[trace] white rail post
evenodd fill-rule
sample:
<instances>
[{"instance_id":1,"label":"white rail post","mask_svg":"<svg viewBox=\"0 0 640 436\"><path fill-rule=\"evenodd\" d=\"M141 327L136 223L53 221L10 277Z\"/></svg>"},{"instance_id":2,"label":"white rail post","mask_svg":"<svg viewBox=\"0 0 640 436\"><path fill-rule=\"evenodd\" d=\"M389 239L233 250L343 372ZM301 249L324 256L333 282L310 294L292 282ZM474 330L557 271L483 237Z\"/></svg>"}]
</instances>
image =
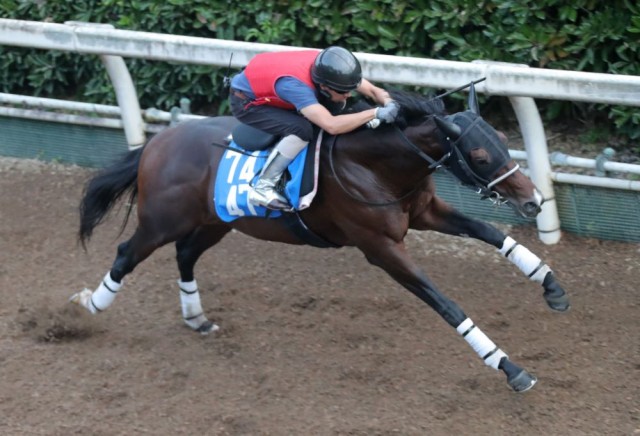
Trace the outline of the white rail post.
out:
<instances>
[{"instance_id":1,"label":"white rail post","mask_svg":"<svg viewBox=\"0 0 640 436\"><path fill-rule=\"evenodd\" d=\"M506 94L515 112L522 133L529 170L529 176L541 193L545 201L541 213L536 217L539 239L546 244L555 244L559 242L561 236L559 215L553 187L552 174L544 128L534 99L530 97L519 97L513 94ZM478 60L471 63L486 66L485 75L486 79L483 89L487 94L500 94L503 78L500 73L501 69L508 68L512 69L519 73L530 69L527 64L514 64L494 61Z\"/></svg>"},{"instance_id":2,"label":"white rail post","mask_svg":"<svg viewBox=\"0 0 640 436\"><path fill-rule=\"evenodd\" d=\"M555 244L559 242L561 235L559 218L551 174L551 169L546 139L542 121L533 98L527 97L509 97L520 126L528 159L528 166L530 170L530 178L540 191L545 200L541 212L536 218L539 237L544 244Z\"/></svg>"},{"instance_id":3,"label":"white rail post","mask_svg":"<svg viewBox=\"0 0 640 436\"><path fill-rule=\"evenodd\" d=\"M145 125L134 84L124 61L121 56L105 55L99 55L99 56L106 69L114 88L118 104L121 110L121 117L126 139L130 150L142 146L146 142ZM114 29L114 25L81 22L73 21L68 21L63 24L73 27L100 27Z\"/></svg>"}]
</instances>

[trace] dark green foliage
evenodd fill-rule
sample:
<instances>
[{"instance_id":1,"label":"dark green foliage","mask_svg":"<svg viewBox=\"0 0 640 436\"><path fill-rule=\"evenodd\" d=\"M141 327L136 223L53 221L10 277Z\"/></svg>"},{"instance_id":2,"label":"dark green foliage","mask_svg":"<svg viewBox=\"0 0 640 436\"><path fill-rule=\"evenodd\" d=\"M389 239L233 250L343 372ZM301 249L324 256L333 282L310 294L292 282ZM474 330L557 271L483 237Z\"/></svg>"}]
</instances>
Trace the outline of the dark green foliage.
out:
<instances>
[{"instance_id":1,"label":"dark green foliage","mask_svg":"<svg viewBox=\"0 0 640 436\"><path fill-rule=\"evenodd\" d=\"M640 75L640 5L634 0L538 0L534 1L510 0L274 0L248 1L170 0L162 2L147 0L55 0L0 0L0 16L27 20L60 22L71 20L113 24L116 28L151 32L321 48L336 43L355 51L466 61L482 59L526 64L534 67L623 74ZM72 98L79 100L115 104L115 97L104 68L95 56L71 54L6 47L0 47L1 92ZM217 68L128 59L127 63L138 89L142 107L154 106L167 110L185 96L192 98L194 111L209 112L220 105L220 85L224 70ZM636 108L547 101L539 103L548 119L578 118L592 122L608 117L612 119L617 129L631 138L640 137L640 116Z\"/></svg>"}]
</instances>

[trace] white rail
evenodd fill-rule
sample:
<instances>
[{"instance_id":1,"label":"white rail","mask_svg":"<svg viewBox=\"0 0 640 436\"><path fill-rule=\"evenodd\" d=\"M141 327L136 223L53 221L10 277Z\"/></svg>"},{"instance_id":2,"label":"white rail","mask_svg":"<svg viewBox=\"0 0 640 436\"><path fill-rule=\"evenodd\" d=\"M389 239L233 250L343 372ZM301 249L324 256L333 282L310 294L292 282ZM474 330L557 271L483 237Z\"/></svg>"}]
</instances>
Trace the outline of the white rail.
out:
<instances>
[{"instance_id":1,"label":"white rail","mask_svg":"<svg viewBox=\"0 0 640 436\"><path fill-rule=\"evenodd\" d=\"M469 63L361 53L356 53L363 66L365 76L374 81L442 88L453 88L482 77L487 79L476 87L478 92L509 97L522 130L533 182L539 187L547 201L537 219L540 240L550 245L560 240L560 226L553 188L546 141L541 121L533 98L538 98L640 106L640 77L530 68L517 65L492 62L479 62ZM116 56L219 66L240 67L246 65L253 56L264 51L294 50L299 48L267 44L260 44L112 29L108 26L84 26L77 23L63 24L0 19L0 44L110 56ZM143 133L143 125L123 119L126 128ZM130 94L131 86L123 88L118 84L113 84L123 96ZM131 146L136 144L135 133L127 133ZM127 100L118 94L119 105ZM117 80L117 74L109 73L113 80ZM123 111L135 112L122 106Z\"/></svg>"},{"instance_id":2,"label":"white rail","mask_svg":"<svg viewBox=\"0 0 640 436\"><path fill-rule=\"evenodd\" d=\"M495 95L527 97L640 106L640 77L594 73L552 70L523 67L519 65L495 62L476 62L472 63L361 53L355 53L362 63L365 75L375 81L443 88L451 88L484 77L488 78L476 87L479 92ZM6 19L0 19L0 44L105 55L220 66L227 66L231 60L232 67L243 67L256 54L267 51L300 49L294 47L142 32L112 29L108 27L79 26L74 21L71 25Z\"/></svg>"},{"instance_id":3,"label":"white rail","mask_svg":"<svg viewBox=\"0 0 640 436\"><path fill-rule=\"evenodd\" d=\"M56 122L97 126L127 130L122 118L126 118L120 106L114 106L20 95L0 93L0 115L5 116L32 119L39 119ZM155 133L165 128L168 123L192 119L205 118L201 116L181 113L174 116L170 113L153 108L140 111L141 119L145 120L142 124L145 131ZM160 124L148 124L150 123L162 123Z\"/></svg>"},{"instance_id":4,"label":"white rail","mask_svg":"<svg viewBox=\"0 0 640 436\"><path fill-rule=\"evenodd\" d=\"M0 116L4 116L40 120L123 129L123 124L120 118L122 114L120 107L19 95L0 93ZM640 191L640 181L609 178L558 172L550 172L551 180L560 183L568 183L625 190ZM165 128L170 123L203 118L199 115L166 112L153 108L142 110L142 117L146 123L146 132L156 133ZM596 159L590 159L572 156L557 152L550 154L550 164L560 166L587 169L597 169L598 165ZM607 160L602 163L602 169L607 172L627 173L640 175L640 165L624 163ZM527 161L527 152L522 150L508 150L513 159ZM527 168L526 173L531 174Z\"/></svg>"}]
</instances>

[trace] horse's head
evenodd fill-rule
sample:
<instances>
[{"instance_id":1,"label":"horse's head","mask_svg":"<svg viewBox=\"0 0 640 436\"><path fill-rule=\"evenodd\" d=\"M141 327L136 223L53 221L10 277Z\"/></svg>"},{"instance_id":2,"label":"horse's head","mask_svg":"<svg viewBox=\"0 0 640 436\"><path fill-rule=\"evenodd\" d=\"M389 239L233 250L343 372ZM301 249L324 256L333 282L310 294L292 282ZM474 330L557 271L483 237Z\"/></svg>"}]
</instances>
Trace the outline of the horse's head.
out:
<instances>
[{"instance_id":1,"label":"horse's head","mask_svg":"<svg viewBox=\"0 0 640 436\"><path fill-rule=\"evenodd\" d=\"M472 84L469 96L469 110L448 116L436 117L436 123L445 136L450 155L445 164L449 169L461 182L474 188L485 197L498 204L506 202L524 217L535 217L539 212L543 201L542 196L530 179L519 170L519 166L510 157L504 135L500 135L495 129L480 117L474 88Z\"/></svg>"}]
</instances>

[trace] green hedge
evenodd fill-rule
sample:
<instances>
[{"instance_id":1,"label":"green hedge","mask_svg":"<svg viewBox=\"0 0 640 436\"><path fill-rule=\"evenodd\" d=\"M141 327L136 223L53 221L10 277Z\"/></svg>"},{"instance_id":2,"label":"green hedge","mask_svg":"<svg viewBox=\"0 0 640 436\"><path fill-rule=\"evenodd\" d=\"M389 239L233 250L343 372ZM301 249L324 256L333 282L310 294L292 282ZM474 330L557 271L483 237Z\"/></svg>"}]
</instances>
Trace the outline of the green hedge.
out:
<instances>
[{"instance_id":1,"label":"green hedge","mask_svg":"<svg viewBox=\"0 0 640 436\"><path fill-rule=\"evenodd\" d=\"M481 59L520 63L543 68L640 75L640 5L634 0L546 0L524 1L434 0L281 0L239 1L171 0L161 2L142 0L82 0L0 0L0 16L25 20L61 22L70 20L110 23L121 29L321 48L333 44L343 45L355 51L466 61ZM98 59L93 56L7 47L0 47L0 71L2 92L72 98L85 101L115 104L115 97L107 76ZM192 100L194 110L203 114L225 109L219 106L223 69L161 62L127 59L127 63L136 84L142 106L168 109L186 95ZM592 121L608 117L613 120L618 131L630 138L640 138L640 114L636 108L546 101L540 103L547 119L578 117Z\"/></svg>"}]
</instances>

